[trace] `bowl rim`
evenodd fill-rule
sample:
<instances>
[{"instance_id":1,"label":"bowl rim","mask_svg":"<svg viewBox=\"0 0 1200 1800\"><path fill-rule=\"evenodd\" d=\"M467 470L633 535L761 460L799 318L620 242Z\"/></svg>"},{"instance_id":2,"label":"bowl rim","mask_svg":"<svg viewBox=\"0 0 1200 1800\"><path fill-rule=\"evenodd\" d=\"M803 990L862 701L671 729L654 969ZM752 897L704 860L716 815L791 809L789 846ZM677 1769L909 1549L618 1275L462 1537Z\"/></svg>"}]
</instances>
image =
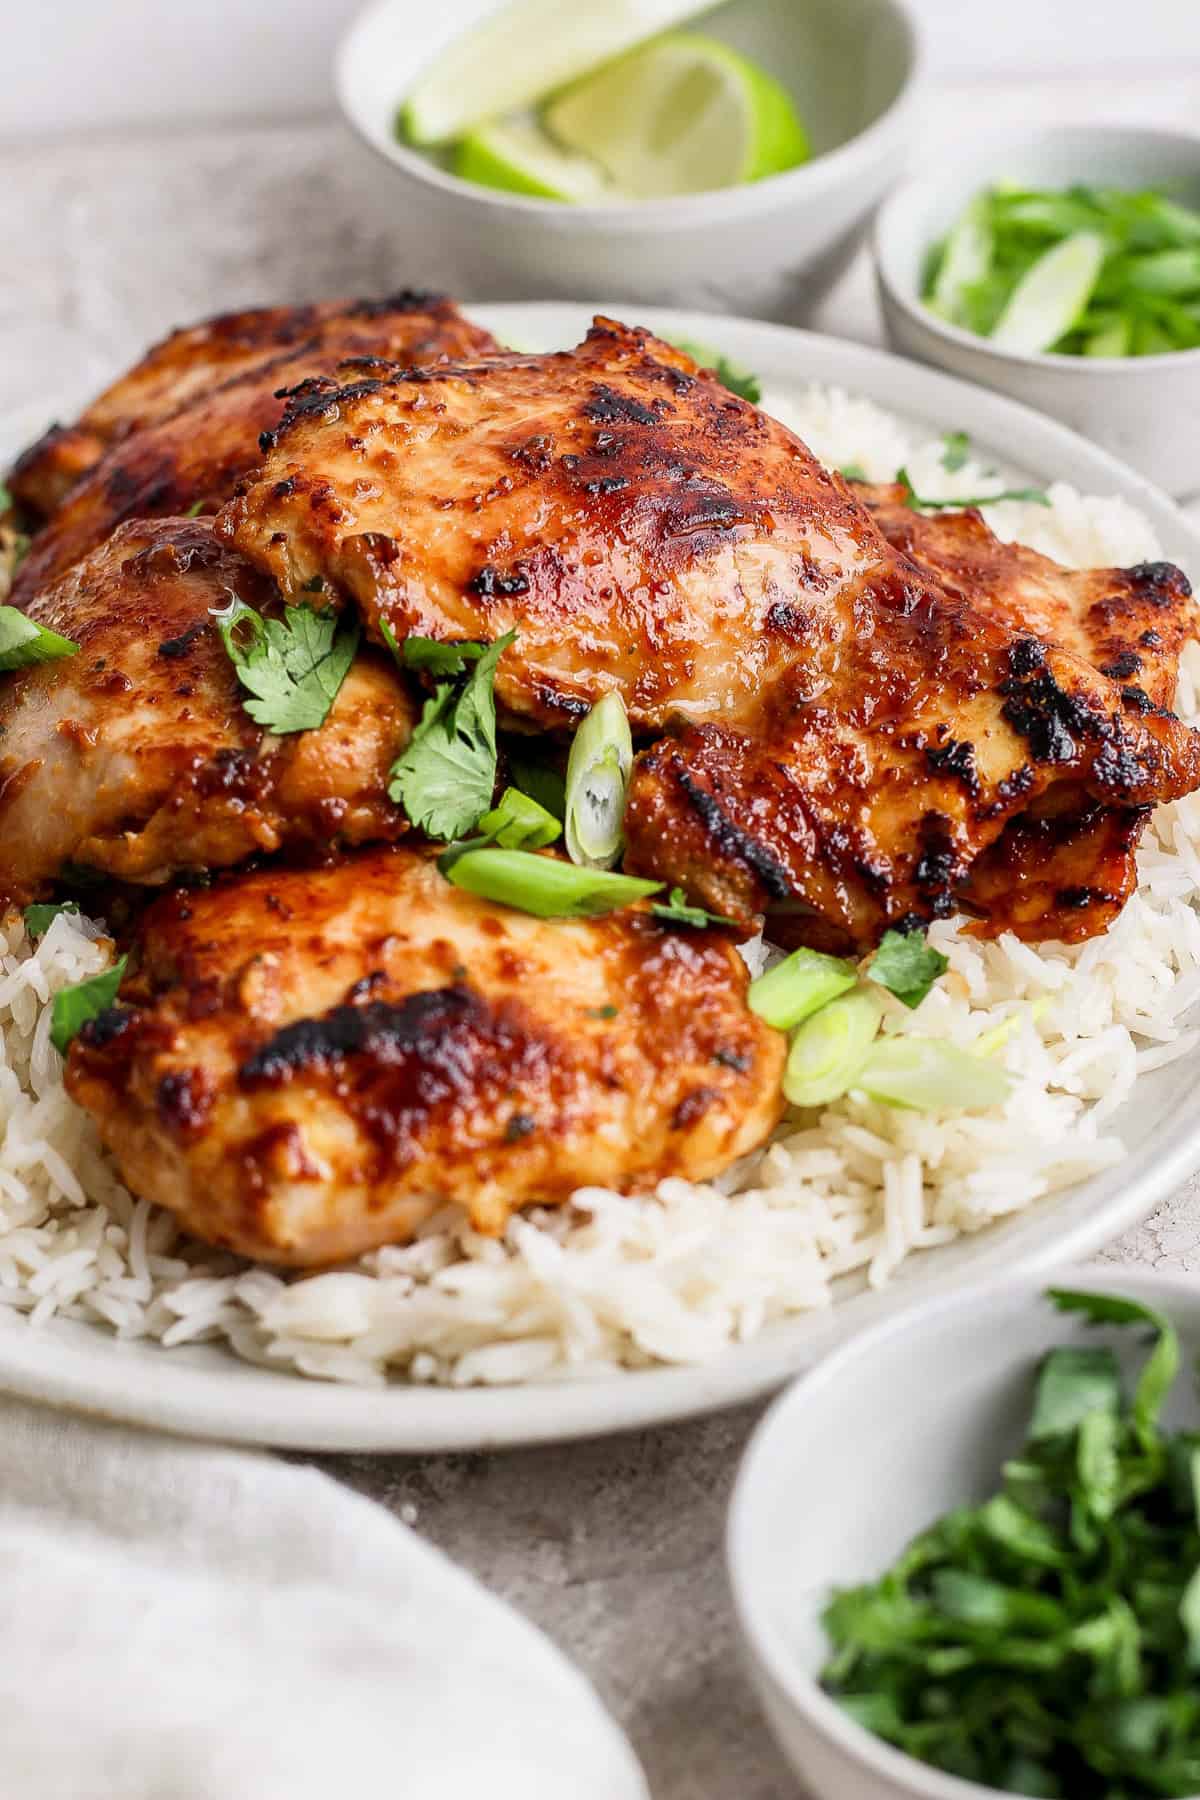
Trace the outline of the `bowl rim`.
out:
<instances>
[{"instance_id":1,"label":"bowl rim","mask_svg":"<svg viewBox=\"0 0 1200 1800\"><path fill-rule=\"evenodd\" d=\"M463 180L395 138L382 143L369 128L358 106L351 70L358 39L380 15L405 7L410 0L369 0L350 21L338 41L334 58L334 90L342 114L360 139L383 162L458 203L467 202L552 223L566 232L594 230L599 222L619 231L673 231L708 223L715 228L733 219L765 214L807 188L811 195L840 184L843 177L871 164L886 141L899 132L913 110L928 73L928 33L917 12L915 0L870 0L889 13L904 35L908 66L894 99L861 130L841 144L793 168L750 183L667 199L652 199L617 205L569 203L496 189Z\"/></svg>"},{"instance_id":2,"label":"bowl rim","mask_svg":"<svg viewBox=\"0 0 1200 1800\"><path fill-rule=\"evenodd\" d=\"M918 195L937 193L947 182L931 161L893 188L878 210L870 231L869 244L875 275L884 297L930 334L997 363L1031 371L1050 369L1067 372L1081 378L1102 380L1141 371L1169 370L1200 361L1200 346L1140 356L1090 358L1053 352L1026 353L1004 348L989 339L943 319L924 304L914 284L898 277L893 240L895 221ZM1182 130L1140 125L1067 123L1039 126L1031 140L1136 140L1145 144L1174 145L1193 150L1200 178L1200 134ZM1030 131L1009 129L986 134L973 148L971 160L1010 148L1028 148L1032 137Z\"/></svg>"},{"instance_id":3,"label":"bowl rim","mask_svg":"<svg viewBox=\"0 0 1200 1800\"><path fill-rule=\"evenodd\" d=\"M942 1771L902 1752L854 1721L823 1690L782 1637L763 1602L760 1587L748 1573L759 1488L776 1453L776 1442L792 1428L792 1420L814 1396L853 1375L856 1366L882 1356L897 1339L916 1329L923 1329L1010 1299L1040 1295L1051 1285L1130 1291L1151 1302L1175 1299L1200 1307L1200 1290L1193 1276L1136 1265L1113 1264L1111 1278L1103 1264L1069 1263L1044 1272L980 1281L954 1293L909 1306L847 1341L797 1378L772 1403L756 1427L741 1461L727 1512L724 1545L727 1576L745 1655L762 1667L793 1713L867 1774L921 1800L1006 1800L1003 1792ZM997 1359L1005 1357L1004 1347L996 1346Z\"/></svg>"}]
</instances>

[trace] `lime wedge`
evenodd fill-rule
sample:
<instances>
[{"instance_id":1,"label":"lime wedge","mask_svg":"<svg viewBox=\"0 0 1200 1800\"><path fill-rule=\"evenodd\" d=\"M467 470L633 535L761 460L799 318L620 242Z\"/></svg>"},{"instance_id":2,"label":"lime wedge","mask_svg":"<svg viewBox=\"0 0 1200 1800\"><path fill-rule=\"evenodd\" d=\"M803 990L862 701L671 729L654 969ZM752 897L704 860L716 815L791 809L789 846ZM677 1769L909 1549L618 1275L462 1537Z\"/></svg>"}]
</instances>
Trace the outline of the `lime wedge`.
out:
<instances>
[{"instance_id":1,"label":"lime wedge","mask_svg":"<svg viewBox=\"0 0 1200 1800\"><path fill-rule=\"evenodd\" d=\"M418 79L402 107L398 123L400 134L419 147L443 144L467 134L481 123L521 110L649 38L709 10L715 0L575 0L511 0L450 43Z\"/></svg>"},{"instance_id":2,"label":"lime wedge","mask_svg":"<svg viewBox=\"0 0 1200 1800\"><path fill-rule=\"evenodd\" d=\"M460 178L482 185L515 193L562 201L591 203L619 197L592 160L558 148L533 121L518 119L487 124L463 139L455 151L453 170Z\"/></svg>"},{"instance_id":3,"label":"lime wedge","mask_svg":"<svg viewBox=\"0 0 1200 1800\"><path fill-rule=\"evenodd\" d=\"M1104 239L1095 233L1078 231L1038 257L1020 280L990 335L993 344L1024 355L1045 352L1076 324L1094 290L1108 248Z\"/></svg>"},{"instance_id":4,"label":"lime wedge","mask_svg":"<svg viewBox=\"0 0 1200 1800\"><path fill-rule=\"evenodd\" d=\"M543 116L547 129L563 146L596 160L620 189L640 200L704 192L750 182L792 167L809 157L809 141L788 93L773 77L727 45L699 34L679 33L661 38L590 75L548 103Z\"/></svg>"}]
</instances>

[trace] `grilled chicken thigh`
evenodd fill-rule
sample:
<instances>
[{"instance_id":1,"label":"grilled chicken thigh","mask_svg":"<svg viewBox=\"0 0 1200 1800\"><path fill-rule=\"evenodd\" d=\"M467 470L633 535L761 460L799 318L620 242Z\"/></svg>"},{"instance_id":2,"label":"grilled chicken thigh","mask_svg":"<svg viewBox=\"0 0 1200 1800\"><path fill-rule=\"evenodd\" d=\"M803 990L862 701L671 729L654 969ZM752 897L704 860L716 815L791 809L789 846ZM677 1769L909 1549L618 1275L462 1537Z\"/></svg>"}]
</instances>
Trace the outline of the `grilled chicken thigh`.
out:
<instances>
[{"instance_id":1,"label":"grilled chicken thigh","mask_svg":"<svg viewBox=\"0 0 1200 1800\"><path fill-rule=\"evenodd\" d=\"M150 909L118 1004L84 1028L70 1051L68 1088L92 1114L132 1189L171 1208L198 1237L273 1262L313 1266L404 1239L445 1200L460 1201L479 1230L498 1233L516 1207L563 1202L582 1183L641 1189L668 1175L706 1178L761 1142L778 1118L784 1040L746 1009L747 969L724 934L668 929L642 911L582 922L544 921L478 900L445 882L428 856L402 848L364 853L315 873L262 871L193 895L174 893Z\"/></svg>"},{"instance_id":2,"label":"grilled chicken thigh","mask_svg":"<svg viewBox=\"0 0 1200 1800\"><path fill-rule=\"evenodd\" d=\"M930 577L992 618L1067 647L1123 687L1123 701L1137 708L1174 706L1180 650L1200 625L1200 611L1181 570L1158 562L1127 569L1068 570L1026 546L1000 541L976 511L925 516L906 505L903 488L855 486L890 542ZM1137 884L1136 849L1150 813L1146 806L1111 806L1091 798L1076 806L1055 804L1056 796L1017 819L972 866L961 900L984 914L976 929L993 933L1007 927L1028 938L1077 941L1108 929Z\"/></svg>"},{"instance_id":3,"label":"grilled chicken thigh","mask_svg":"<svg viewBox=\"0 0 1200 1800\"><path fill-rule=\"evenodd\" d=\"M669 730L635 765L627 824L630 867L680 884L712 909L747 921L768 910L777 936L833 947L868 948L890 923L948 913L979 859L1017 817L1145 807L1200 784L1200 736L1022 618L990 613L895 549L838 477L826 472L793 435L648 334L600 320L576 351L410 371L374 369L348 385L313 384L292 400L265 459L218 521L229 541L292 595L318 579L361 610L370 630L453 639L519 634L499 663L495 690L510 719L530 728L567 728L606 691L617 690L642 736ZM1004 873L985 903L1004 907Z\"/></svg>"},{"instance_id":4,"label":"grilled chicken thigh","mask_svg":"<svg viewBox=\"0 0 1200 1800\"><path fill-rule=\"evenodd\" d=\"M447 299L404 292L381 302L332 302L320 306L238 313L174 334L87 410L77 426L52 432L19 461L9 483L15 498L48 521L38 533L13 586L13 602L20 605L101 541L123 520L214 509L261 456L259 438L277 424L286 404L280 392L339 369L352 379L357 361L383 357L410 364L451 356L486 356L496 347L489 334L467 322Z\"/></svg>"},{"instance_id":5,"label":"grilled chicken thigh","mask_svg":"<svg viewBox=\"0 0 1200 1800\"><path fill-rule=\"evenodd\" d=\"M31 604L30 616L79 644L77 655L0 677L0 901L26 902L43 892L73 864L136 883L160 883L179 871L222 867L285 845L330 846L398 836L407 824L386 794L388 768L411 734L415 705L389 657L361 649L322 728L278 738L254 723L211 615L236 595L261 612L278 604L269 583L214 538L211 520L152 520L128 524Z\"/></svg>"}]
</instances>

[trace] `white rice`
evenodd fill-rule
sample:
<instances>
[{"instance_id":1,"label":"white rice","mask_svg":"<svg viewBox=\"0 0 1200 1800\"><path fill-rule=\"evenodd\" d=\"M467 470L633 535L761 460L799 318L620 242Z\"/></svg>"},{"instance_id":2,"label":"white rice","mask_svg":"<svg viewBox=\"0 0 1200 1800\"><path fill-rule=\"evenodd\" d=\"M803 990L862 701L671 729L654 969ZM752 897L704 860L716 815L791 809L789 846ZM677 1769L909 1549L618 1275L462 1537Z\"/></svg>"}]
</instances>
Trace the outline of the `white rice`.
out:
<instances>
[{"instance_id":1,"label":"white rice","mask_svg":"<svg viewBox=\"0 0 1200 1800\"><path fill-rule=\"evenodd\" d=\"M1016 1080L1004 1114L940 1117L886 1109L854 1094L820 1114L789 1116L766 1149L711 1186L666 1180L655 1194L629 1198L599 1188L579 1191L572 1207L517 1217L499 1242L475 1235L452 1208L433 1220L413 1245L374 1252L351 1269L288 1280L186 1241L169 1215L131 1198L98 1145L92 1124L66 1097L48 1029L53 992L102 969L112 952L96 923L62 914L35 945L16 916L0 923L0 1303L38 1325L59 1314L168 1345L223 1338L239 1356L308 1376L362 1384L398 1378L458 1385L594 1377L622 1368L705 1359L785 1315L831 1304L833 1278L854 1270L881 1286L906 1258L979 1230L1109 1166L1124 1153L1105 1125L1141 1073L1194 1049L1200 1035L1182 1017L1200 997L1200 795L1157 810L1140 855L1140 888L1111 932L1080 947L973 941L952 921L933 926L930 939L950 957L950 970L914 1015L893 1003L892 1028L942 1034L965 1046L1008 1019L1015 1022L1001 1055ZM768 402L826 461L887 480L905 463L919 492L946 498L978 492L994 473L975 461L951 475L940 466L941 441L923 442L869 402L831 389ZM1161 554L1148 523L1120 499L1084 497L1059 483L1048 508L1010 503L988 510L993 527L1074 566L1138 563ZM1200 645L1184 655L1178 709L1191 718L1200 710Z\"/></svg>"}]
</instances>

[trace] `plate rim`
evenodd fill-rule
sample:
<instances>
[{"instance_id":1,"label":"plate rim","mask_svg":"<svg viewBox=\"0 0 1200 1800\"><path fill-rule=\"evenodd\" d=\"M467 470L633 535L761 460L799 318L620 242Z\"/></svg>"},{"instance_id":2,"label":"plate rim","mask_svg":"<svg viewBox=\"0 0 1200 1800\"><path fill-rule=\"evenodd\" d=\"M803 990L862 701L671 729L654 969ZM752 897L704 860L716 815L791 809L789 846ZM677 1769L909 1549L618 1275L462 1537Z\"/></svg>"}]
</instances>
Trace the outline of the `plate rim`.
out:
<instances>
[{"instance_id":1,"label":"plate rim","mask_svg":"<svg viewBox=\"0 0 1200 1800\"><path fill-rule=\"evenodd\" d=\"M219 1344L201 1349L220 1356L222 1366L199 1366L182 1347L167 1351L142 1339L127 1343L84 1321L55 1320L33 1328L23 1315L0 1314L0 1390L24 1399L175 1434L310 1452L407 1453L482 1451L567 1441L677 1422L762 1397L879 1317L935 1297L956 1280L932 1258L917 1259L884 1293L859 1293L828 1309L796 1315L700 1364L622 1371L596 1379L461 1389L395 1382L378 1388L354 1387L247 1364ZM1043 477L1110 489L1146 513L1171 553L1185 556L1200 571L1200 531L1169 498L1118 458L1032 408L951 375L857 341L732 315L615 301L585 305L569 301L463 302L463 311L486 327L519 331L522 320L568 337L595 314L629 318L654 330L718 343L738 360L791 363L790 381L841 384L934 429L968 428L995 452L1013 436L1021 441L1013 459ZM997 1226L962 1285L1033 1274L1088 1255L1138 1221L1200 1165L1200 1119L1180 1096L1150 1146L1132 1150L1119 1164L1047 1201L1096 1192L1098 1205L1055 1231L1049 1221L1029 1244L1007 1245L1005 1225Z\"/></svg>"}]
</instances>

